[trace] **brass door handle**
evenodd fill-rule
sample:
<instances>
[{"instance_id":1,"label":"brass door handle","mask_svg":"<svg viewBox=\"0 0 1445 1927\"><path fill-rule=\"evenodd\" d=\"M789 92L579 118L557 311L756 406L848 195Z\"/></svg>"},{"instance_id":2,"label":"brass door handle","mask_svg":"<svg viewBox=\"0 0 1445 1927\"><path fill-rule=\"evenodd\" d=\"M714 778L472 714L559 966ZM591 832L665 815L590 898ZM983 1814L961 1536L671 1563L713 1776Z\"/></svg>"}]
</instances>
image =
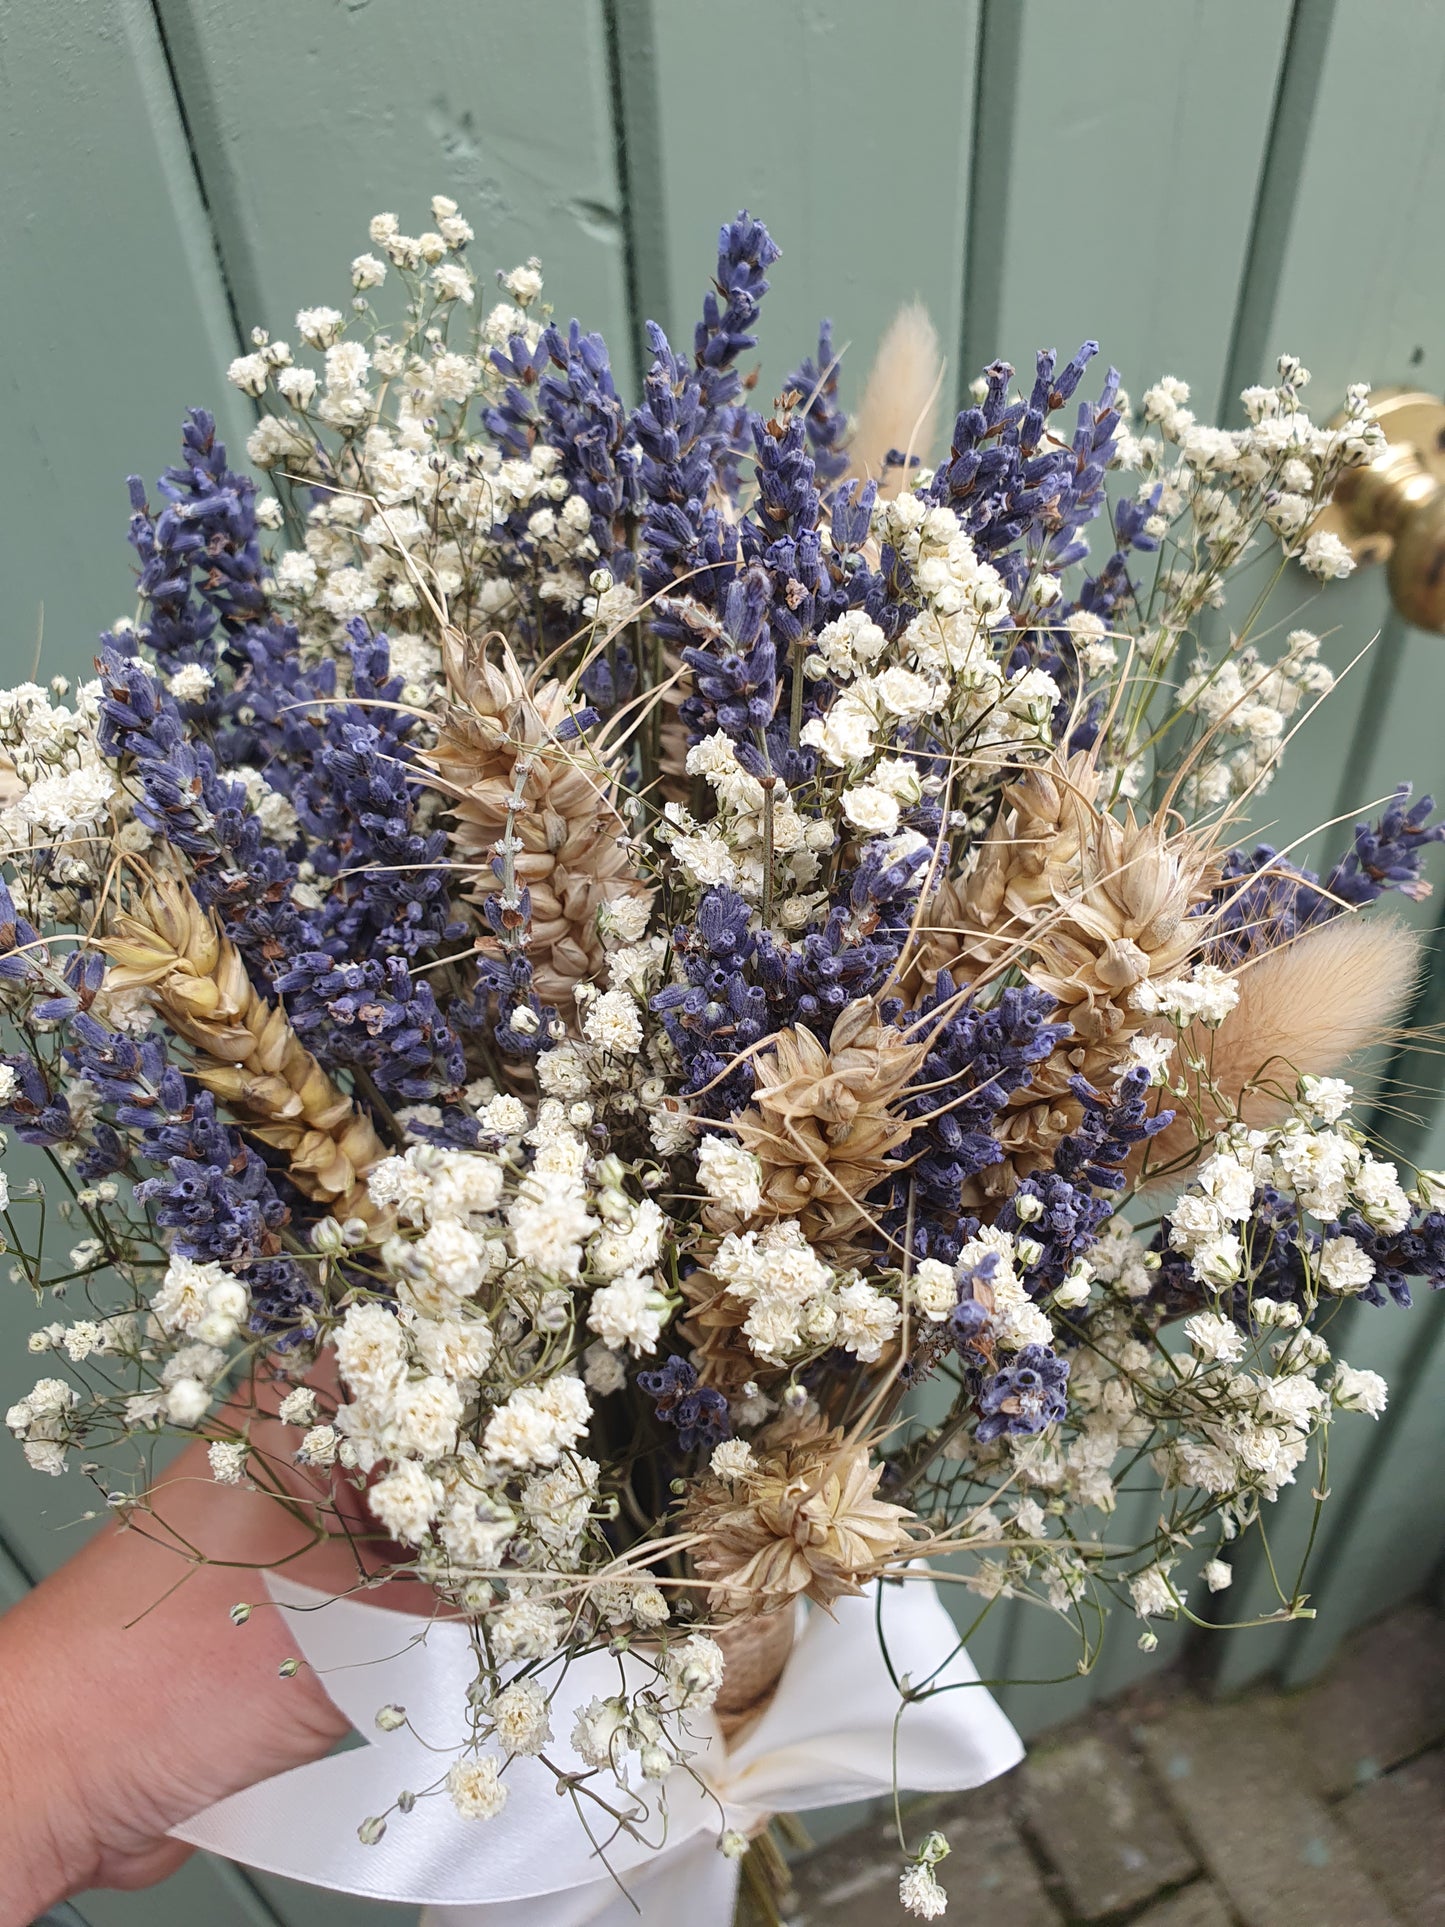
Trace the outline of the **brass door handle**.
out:
<instances>
[{"instance_id":1,"label":"brass door handle","mask_svg":"<svg viewBox=\"0 0 1445 1927\"><path fill-rule=\"evenodd\" d=\"M1359 563L1386 562L1390 592L1397 611L1409 625L1445 633L1445 402L1432 394L1401 389L1382 391L1371 398L1388 444L1368 467L1346 471L1336 488L1334 500L1317 525L1340 535Z\"/></svg>"}]
</instances>

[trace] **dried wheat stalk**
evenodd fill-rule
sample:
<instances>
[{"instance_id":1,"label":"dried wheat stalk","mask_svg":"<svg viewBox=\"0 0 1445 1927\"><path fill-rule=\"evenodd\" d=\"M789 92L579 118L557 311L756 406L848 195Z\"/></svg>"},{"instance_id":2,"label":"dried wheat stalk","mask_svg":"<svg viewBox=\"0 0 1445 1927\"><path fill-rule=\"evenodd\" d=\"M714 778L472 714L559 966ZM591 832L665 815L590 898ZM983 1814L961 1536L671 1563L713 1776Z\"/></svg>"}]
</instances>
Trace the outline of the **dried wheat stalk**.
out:
<instances>
[{"instance_id":1,"label":"dried wheat stalk","mask_svg":"<svg viewBox=\"0 0 1445 1927\"><path fill-rule=\"evenodd\" d=\"M616 807L616 773L582 737L562 741L561 728L574 711L565 685L555 680L530 689L509 653L490 661L484 646L449 629L443 644L449 691L434 747L427 755L452 806L454 845L474 897L485 898L502 888L491 867L511 815L521 848L515 864L517 879L531 894L530 954L538 996L570 1014L576 985L599 975L604 959L596 927L598 909L608 900L647 893L628 845L626 827Z\"/></svg>"},{"instance_id":2,"label":"dried wheat stalk","mask_svg":"<svg viewBox=\"0 0 1445 1927\"><path fill-rule=\"evenodd\" d=\"M968 983L1015 963L1029 980L1052 993L1073 1032L1037 1070L1030 1086L1014 1095L1000 1128L1008 1156L981 1176L965 1204L1008 1194L1019 1177L1047 1162L1058 1141L1078 1124L1082 1111L1069 1083L1078 1074L1097 1087L1108 1086L1124 1061L1129 1042L1148 1021L1131 1004L1131 993L1142 983L1178 976L1209 938L1209 920L1191 913L1208 900L1217 872L1212 849L1195 835L1170 829L1162 816L1138 822L1130 812L1120 821L1096 805L1100 775L1086 752L1067 759L1057 755L1008 784L998 816L968 872L943 884L932 902L907 981L917 995L945 968Z\"/></svg>"},{"instance_id":3,"label":"dried wheat stalk","mask_svg":"<svg viewBox=\"0 0 1445 1927\"><path fill-rule=\"evenodd\" d=\"M254 1137L286 1154L296 1187L343 1217L380 1222L363 1183L365 1173L387 1153L369 1119L333 1081L297 1037L282 1007L270 1003L253 988L239 953L184 884L161 877L137 895L129 911L118 915L103 945L112 962L105 983L114 991L150 986L166 1022L202 1055L193 1075L226 1104Z\"/></svg>"}]
</instances>

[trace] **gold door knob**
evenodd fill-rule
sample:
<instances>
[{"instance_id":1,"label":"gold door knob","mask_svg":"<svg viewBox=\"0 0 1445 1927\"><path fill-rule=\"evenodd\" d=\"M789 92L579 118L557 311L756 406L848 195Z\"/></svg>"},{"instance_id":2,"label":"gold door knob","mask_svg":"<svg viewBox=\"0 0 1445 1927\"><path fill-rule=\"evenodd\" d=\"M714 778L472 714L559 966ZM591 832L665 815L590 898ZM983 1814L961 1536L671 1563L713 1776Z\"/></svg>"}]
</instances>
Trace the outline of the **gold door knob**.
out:
<instances>
[{"instance_id":1,"label":"gold door knob","mask_svg":"<svg viewBox=\"0 0 1445 1927\"><path fill-rule=\"evenodd\" d=\"M1346 472L1337 486L1334 501L1318 523L1341 536L1359 563L1386 561L1391 598L1401 616L1409 625L1445 633L1445 401L1419 391L1387 390L1372 398L1388 444L1370 465Z\"/></svg>"}]
</instances>

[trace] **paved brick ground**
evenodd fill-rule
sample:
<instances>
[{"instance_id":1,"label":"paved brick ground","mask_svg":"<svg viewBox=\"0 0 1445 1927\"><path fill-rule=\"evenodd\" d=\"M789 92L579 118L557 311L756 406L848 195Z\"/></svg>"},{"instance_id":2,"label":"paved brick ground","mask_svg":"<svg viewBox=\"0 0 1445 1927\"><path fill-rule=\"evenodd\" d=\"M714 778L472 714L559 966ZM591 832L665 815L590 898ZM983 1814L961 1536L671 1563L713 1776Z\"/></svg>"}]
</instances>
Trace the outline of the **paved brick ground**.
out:
<instances>
[{"instance_id":1,"label":"paved brick ground","mask_svg":"<svg viewBox=\"0 0 1445 1927\"><path fill-rule=\"evenodd\" d=\"M938 1825L953 1845L940 1874L953 1899L947 1919L990 1927L1341 1927L1445 1927L1445 1621L1428 1607L1413 1605L1361 1632L1322 1679L1298 1695L1258 1692L1224 1704L1205 1702L1170 1675L1037 1740L1020 1770L977 1794L936 1797L909 1805L907 1822L912 1838ZM897 1841L890 1821L861 1827L800 1860L790 1927L895 1927L906 1919L896 1900Z\"/></svg>"}]
</instances>

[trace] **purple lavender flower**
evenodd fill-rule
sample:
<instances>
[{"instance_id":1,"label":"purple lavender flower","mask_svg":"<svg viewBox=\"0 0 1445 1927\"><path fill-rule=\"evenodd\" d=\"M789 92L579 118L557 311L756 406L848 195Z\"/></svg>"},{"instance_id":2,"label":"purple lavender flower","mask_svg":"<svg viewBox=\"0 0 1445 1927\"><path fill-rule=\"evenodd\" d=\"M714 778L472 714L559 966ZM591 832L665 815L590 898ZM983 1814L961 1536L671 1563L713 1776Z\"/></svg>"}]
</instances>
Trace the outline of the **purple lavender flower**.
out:
<instances>
[{"instance_id":1,"label":"purple lavender flower","mask_svg":"<svg viewBox=\"0 0 1445 1927\"><path fill-rule=\"evenodd\" d=\"M1357 823L1351 849L1335 863L1322 882L1314 872L1296 867L1263 843L1248 854L1233 852L1227 857L1210 909L1216 923L1211 945L1211 959L1230 969L1284 944L1343 913L1348 906L1358 909L1395 890L1417 902L1431 894L1431 884L1421 875L1425 847L1445 839L1445 824L1429 824L1435 803L1427 794L1410 808L1411 785L1398 786L1386 811L1375 824Z\"/></svg>"},{"instance_id":2,"label":"purple lavender flower","mask_svg":"<svg viewBox=\"0 0 1445 1927\"><path fill-rule=\"evenodd\" d=\"M975 1436L981 1444L1003 1435L1017 1437L1033 1435L1062 1420L1067 1410L1066 1389L1070 1365L1042 1344L1022 1347L1012 1362L985 1381L979 1399L980 1419Z\"/></svg>"},{"instance_id":3,"label":"purple lavender flower","mask_svg":"<svg viewBox=\"0 0 1445 1927\"><path fill-rule=\"evenodd\" d=\"M660 1369L638 1373L636 1382L654 1402L657 1418L676 1429L678 1446L683 1451L710 1450L731 1435L732 1426L726 1397L715 1389L698 1385L698 1373L689 1362L674 1353Z\"/></svg>"}]
</instances>

